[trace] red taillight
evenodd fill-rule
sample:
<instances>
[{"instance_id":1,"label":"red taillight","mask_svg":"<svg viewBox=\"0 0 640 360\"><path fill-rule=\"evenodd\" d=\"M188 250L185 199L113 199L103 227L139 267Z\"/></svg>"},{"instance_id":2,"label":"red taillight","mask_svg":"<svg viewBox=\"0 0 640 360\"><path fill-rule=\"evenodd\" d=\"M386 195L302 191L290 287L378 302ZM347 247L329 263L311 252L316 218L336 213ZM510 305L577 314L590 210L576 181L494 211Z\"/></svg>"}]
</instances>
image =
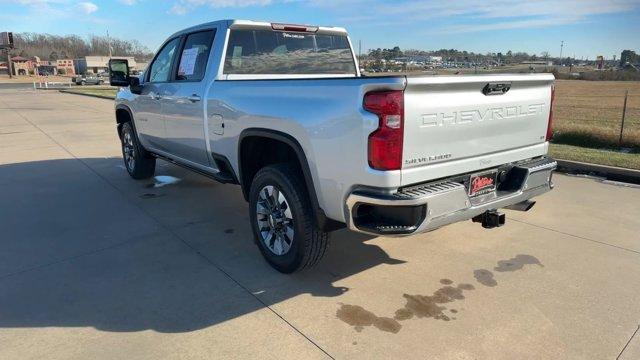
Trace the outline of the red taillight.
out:
<instances>
[{"instance_id":1,"label":"red taillight","mask_svg":"<svg viewBox=\"0 0 640 360\"><path fill-rule=\"evenodd\" d=\"M396 91L371 92L366 94L364 98L364 109L379 116L379 128L369 135L368 144L368 161L371 168L378 170L400 170L402 163L404 113L404 98L403 91Z\"/></svg>"},{"instance_id":2,"label":"red taillight","mask_svg":"<svg viewBox=\"0 0 640 360\"><path fill-rule=\"evenodd\" d=\"M555 95L555 85L552 85L551 92L550 110L549 114L547 130L546 135L546 141L550 141L552 139L553 133L552 125L553 121L553 107Z\"/></svg>"}]
</instances>

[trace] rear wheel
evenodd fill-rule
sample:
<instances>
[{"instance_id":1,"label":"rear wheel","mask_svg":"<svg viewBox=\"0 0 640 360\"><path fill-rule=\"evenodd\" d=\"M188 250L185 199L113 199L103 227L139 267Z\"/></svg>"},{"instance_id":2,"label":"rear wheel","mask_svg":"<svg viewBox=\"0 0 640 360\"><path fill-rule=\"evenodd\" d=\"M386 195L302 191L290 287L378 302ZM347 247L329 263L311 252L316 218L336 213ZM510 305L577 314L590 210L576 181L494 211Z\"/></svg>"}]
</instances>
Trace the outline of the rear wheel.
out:
<instances>
[{"instance_id":1,"label":"rear wheel","mask_svg":"<svg viewBox=\"0 0 640 360\"><path fill-rule=\"evenodd\" d=\"M121 132L121 137L122 151L125 168L131 177L135 179L147 179L153 176L155 172L156 159L146 152L139 142L132 125L131 122L126 122L122 125Z\"/></svg>"},{"instance_id":2,"label":"rear wheel","mask_svg":"<svg viewBox=\"0 0 640 360\"><path fill-rule=\"evenodd\" d=\"M308 194L295 167L289 164L278 164L265 167L256 174L251 185L250 196L250 214L255 240L265 258L273 268L283 273L291 273L314 265L321 259L325 252L328 244L328 234L315 227Z\"/></svg>"}]
</instances>

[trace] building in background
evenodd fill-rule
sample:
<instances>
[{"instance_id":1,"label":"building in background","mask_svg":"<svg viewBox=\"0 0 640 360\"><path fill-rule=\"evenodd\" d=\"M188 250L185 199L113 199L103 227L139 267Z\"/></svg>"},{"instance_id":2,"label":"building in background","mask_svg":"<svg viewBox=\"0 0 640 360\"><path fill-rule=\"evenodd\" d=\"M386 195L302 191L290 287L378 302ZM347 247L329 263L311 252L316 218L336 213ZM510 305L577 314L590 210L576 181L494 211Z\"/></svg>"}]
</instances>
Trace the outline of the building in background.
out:
<instances>
[{"instance_id":1,"label":"building in background","mask_svg":"<svg viewBox=\"0 0 640 360\"><path fill-rule=\"evenodd\" d=\"M12 67L12 74L16 76L23 75L21 76L26 76L31 74L35 74L36 69L40 64L40 58L37 57L27 58L19 56L11 57Z\"/></svg>"},{"instance_id":2,"label":"building in background","mask_svg":"<svg viewBox=\"0 0 640 360\"><path fill-rule=\"evenodd\" d=\"M70 59L61 59L56 61L56 65L57 73L60 75L75 75L75 73L74 60Z\"/></svg>"},{"instance_id":3,"label":"building in background","mask_svg":"<svg viewBox=\"0 0 640 360\"><path fill-rule=\"evenodd\" d=\"M432 65L437 66L442 65L443 60L442 56L428 56L426 61Z\"/></svg>"},{"instance_id":4,"label":"building in background","mask_svg":"<svg viewBox=\"0 0 640 360\"><path fill-rule=\"evenodd\" d=\"M56 61L41 61L38 65L36 70L38 75L47 76L52 75L56 75L58 74L56 65Z\"/></svg>"},{"instance_id":5,"label":"building in background","mask_svg":"<svg viewBox=\"0 0 640 360\"><path fill-rule=\"evenodd\" d=\"M603 70L604 68L604 57L602 55L598 55L596 61L596 65L598 70Z\"/></svg>"},{"instance_id":6,"label":"building in background","mask_svg":"<svg viewBox=\"0 0 640 360\"><path fill-rule=\"evenodd\" d=\"M96 74L108 72L108 64L110 57L106 56L86 56L82 58L75 59L74 64L74 69L76 74L83 74L92 73ZM112 56L111 59L125 59L128 61L130 69L137 70L137 64L134 57L126 57Z\"/></svg>"}]
</instances>

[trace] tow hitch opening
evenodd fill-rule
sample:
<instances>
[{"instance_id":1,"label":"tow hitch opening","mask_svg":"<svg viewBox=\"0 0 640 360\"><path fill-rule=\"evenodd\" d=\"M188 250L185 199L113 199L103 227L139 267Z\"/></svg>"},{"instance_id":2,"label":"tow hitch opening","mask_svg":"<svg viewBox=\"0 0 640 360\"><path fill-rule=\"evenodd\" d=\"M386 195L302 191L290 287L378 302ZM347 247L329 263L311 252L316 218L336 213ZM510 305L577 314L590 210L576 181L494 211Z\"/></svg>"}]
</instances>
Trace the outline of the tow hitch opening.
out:
<instances>
[{"instance_id":1,"label":"tow hitch opening","mask_svg":"<svg viewBox=\"0 0 640 360\"><path fill-rule=\"evenodd\" d=\"M506 218L504 213L501 213L496 210L491 210L476 216L471 220L476 223L481 223L483 228L489 229L502 226L505 224Z\"/></svg>"}]
</instances>

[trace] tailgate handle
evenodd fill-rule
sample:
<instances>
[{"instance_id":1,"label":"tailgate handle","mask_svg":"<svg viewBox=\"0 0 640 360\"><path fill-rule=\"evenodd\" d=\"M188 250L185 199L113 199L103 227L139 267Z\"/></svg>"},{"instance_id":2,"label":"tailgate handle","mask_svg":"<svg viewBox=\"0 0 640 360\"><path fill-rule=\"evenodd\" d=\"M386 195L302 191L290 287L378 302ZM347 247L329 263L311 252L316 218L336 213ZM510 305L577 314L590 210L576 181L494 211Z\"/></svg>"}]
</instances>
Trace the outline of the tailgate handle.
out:
<instances>
[{"instance_id":1,"label":"tailgate handle","mask_svg":"<svg viewBox=\"0 0 640 360\"><path fill-rule=\"evenodd\" d=\"M484 95L501 95L507 92L511 88L511 84L510 82L508 83L490 83L486 84L482 91Z\"/></svg>"}]
</instances>

